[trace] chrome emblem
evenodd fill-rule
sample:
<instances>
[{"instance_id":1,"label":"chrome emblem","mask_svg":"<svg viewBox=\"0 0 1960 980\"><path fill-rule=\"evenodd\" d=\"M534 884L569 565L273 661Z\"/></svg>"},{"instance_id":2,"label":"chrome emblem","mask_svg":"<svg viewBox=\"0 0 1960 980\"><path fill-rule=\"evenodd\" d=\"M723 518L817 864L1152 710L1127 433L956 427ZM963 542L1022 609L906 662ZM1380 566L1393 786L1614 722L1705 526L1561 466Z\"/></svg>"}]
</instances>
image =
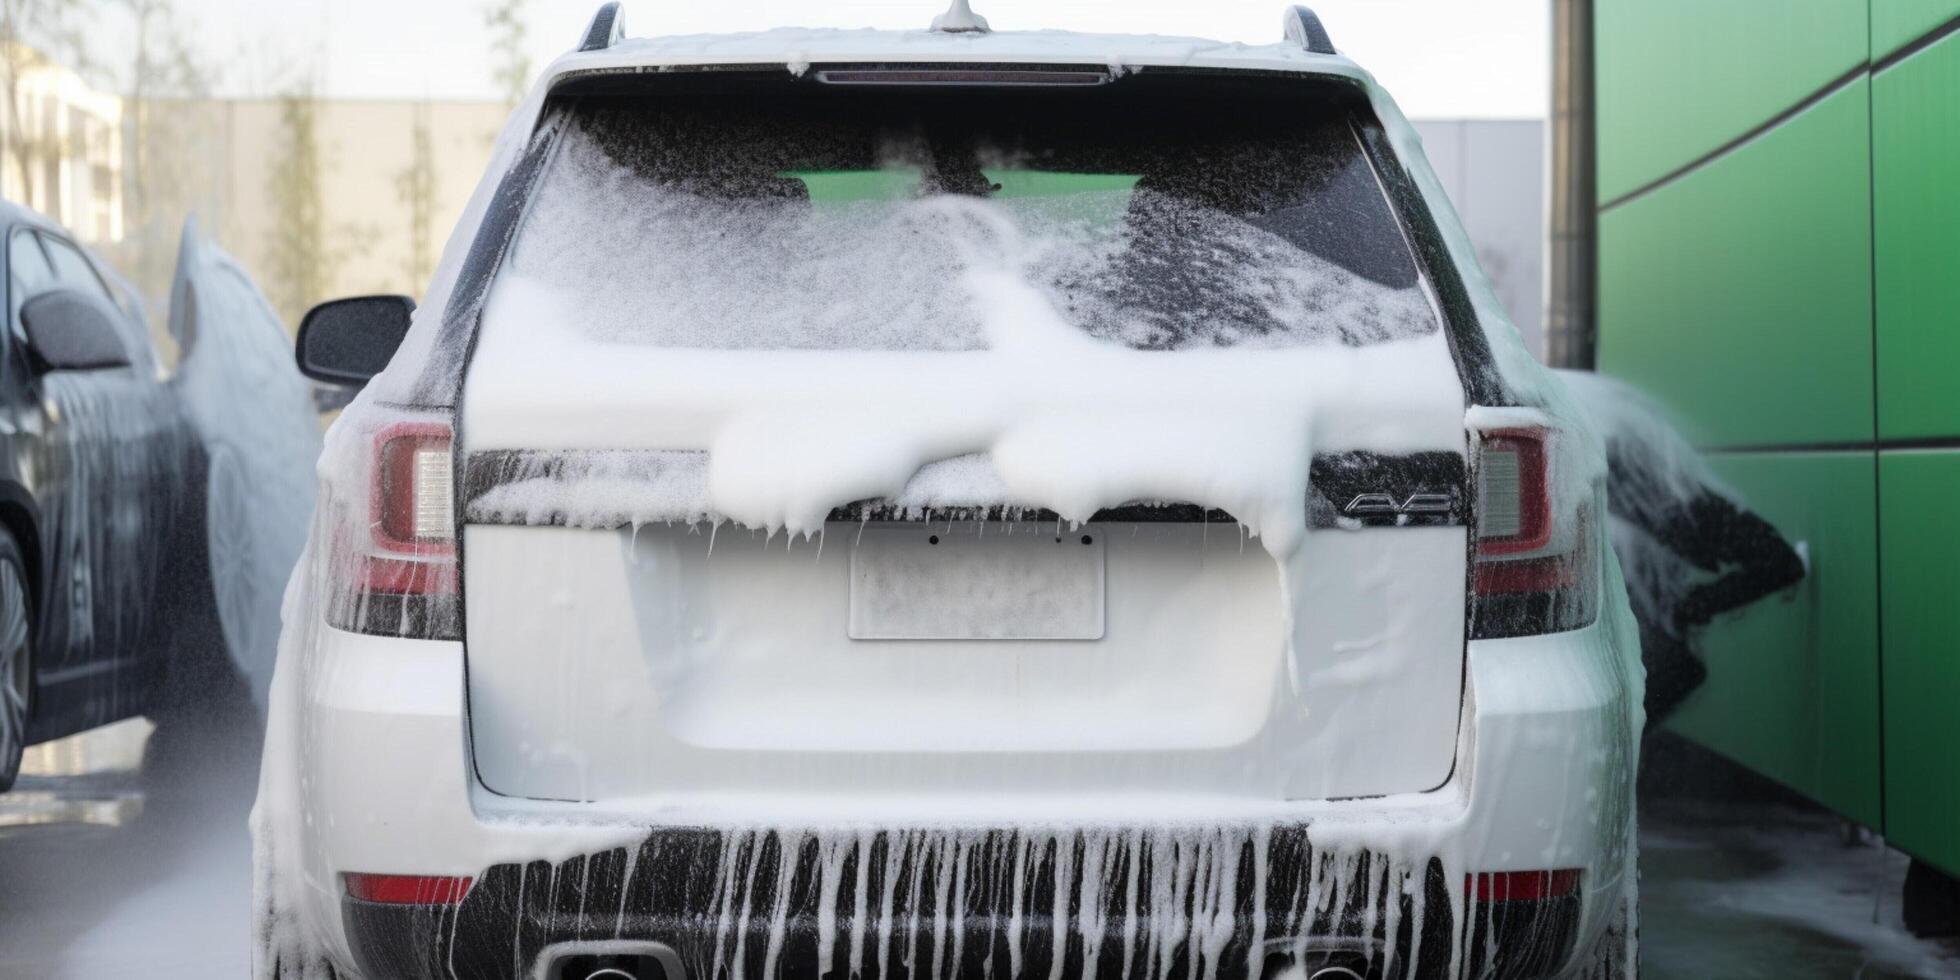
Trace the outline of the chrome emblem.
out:
<instances>
[{"instance_id":1,"label":"chrome emblem","mask_svg":"<svg viewBox=\"0 0 1960 980\"><path fill-rule=\"evenodd\" d=\"M1391 515L1450 514L1453 509L1453 498L1447 493L1416 493L1399 503L1388 493L1365 493L1356 496L1343 507L1343 513L1354 515Z\"/></svg>"}]
</instances>

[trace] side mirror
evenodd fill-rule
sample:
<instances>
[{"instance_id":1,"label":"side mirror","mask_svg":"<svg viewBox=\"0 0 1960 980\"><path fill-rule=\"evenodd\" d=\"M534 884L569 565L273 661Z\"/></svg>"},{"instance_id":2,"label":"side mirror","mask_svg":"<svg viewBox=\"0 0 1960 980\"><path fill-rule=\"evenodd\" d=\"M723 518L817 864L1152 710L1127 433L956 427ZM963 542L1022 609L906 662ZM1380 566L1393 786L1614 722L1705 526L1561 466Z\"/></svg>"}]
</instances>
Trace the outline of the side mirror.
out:
<instances>
[{"instance_id":1,"label":"side mirror","mask_svg":"<svg viewBox=\"0 0 1960 980\"><path fill-rule=\"evenodd\" d=\"M123 336L115 321L118 314L99 298L74 289L56 289L34 296L23 304L20 315L26 338L29 359L36 372L93 370L129 367L132 361Z\"/></svg>"},{"instance_id":2,"label":"side mirror","mask_svg":"<svg viewBox=\"0 0 1960 980\"><path fill-rule=\"evenodd\" d=\"M376 295L333 300L314 306L302 319L296 341L297 365L303 375L318 382L348 386L362 386L387 366L408 331L415 304L410 297L398 295Z\"/></svg>"}]
</instances>

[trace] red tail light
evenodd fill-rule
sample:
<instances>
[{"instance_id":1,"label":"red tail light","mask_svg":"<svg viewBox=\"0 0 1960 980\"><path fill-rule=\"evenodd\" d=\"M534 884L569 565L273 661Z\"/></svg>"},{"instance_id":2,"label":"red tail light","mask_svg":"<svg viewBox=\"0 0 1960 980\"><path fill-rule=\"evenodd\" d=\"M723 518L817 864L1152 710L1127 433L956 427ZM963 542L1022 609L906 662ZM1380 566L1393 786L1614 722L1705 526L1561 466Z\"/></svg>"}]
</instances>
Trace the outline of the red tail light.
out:
<instances>
[{"instance_id":1,"label":"red tail light","mask_svg":"<svg viewBox=\"0 0 1960 980\"><path fill-rule=\"evenodd\" d=\"M462 877L349 873L344 876L347 896L363 901L382 904L405 905L459 905L473 884L473 877Z\"/></svg>"},{"instance_id":2,"label":"red tail light","mask_svg":"<svg viewBox=\"0 0 1960 980\"><path fill-rule=\"evenodd\" d=\"M404 595L454 594L456 590L453 495L450 426L440 423L399 423L383 429L376 437L370 504L373 551L364 558L361 580L365 592Z\"/></svg>"},{"instance_id":3,"label":"red tail light","mask_svg":"<svg viewBox=\"0 0 1960 980\"><path fill-rule=\"evenodd\" d=\"M384 430L377 439L377 466L374 484L377 540L393 549L429 551L448 547L453 538L452 487L450 473L451 433L448 426L437 423L401 423Z\"/></svg>"},{"instance_id":4,"label":"red tail light","mask_svg":"<svg viewBox=\"0 0 1960 980\"><path fill-rule=\"evenodd\" d=\"M1478 902L1526 901L1542 901L1568 896L1577 892L1581 872L1577 869L1474 873L1465 877L1465 896Z\"/></svg>"},{"instance_id":5,"label":"red tail light","mask_svg":"<svg viewBox=\"0 0 1960 980\"><path fill-rule=\"evenodd\" d=\"M372 634L417 638L448 639L458 637L452 430L449 423L424 417L384 425L373 436L366 467L367 493L357 513L342 513L342 524L336 531L334 601L329 603L329 622L340 628Z\"/></svg>"},{"instance_id":6,"label":"red tail light","mask_svg":"<svg viewBox=\"0 0 1960 980\"><path fill-rule=\"evenodd\" d=\"M1555 632L1585 626L1595 617L1597 562L1590 500L1558 500L1553 431L1544 428L1522 427L1487 431L1480 436L1477 463L1477 541L1473 583L1475 602L1473 637L1492 638Z\"/></svg>"},{"instance_id":7,"label":"red tail light","mask_svg":"<svg viewBox=\"0 0 1960 980\"><path fill-rule=\"evenodd\" d=\"M1479 471L1479 554L1493 557L1523 554L1543 549L1551 539L1552 519L1545 429L1510 429L1486 433L1482 441Z\"/></svg>"}]
</instances>

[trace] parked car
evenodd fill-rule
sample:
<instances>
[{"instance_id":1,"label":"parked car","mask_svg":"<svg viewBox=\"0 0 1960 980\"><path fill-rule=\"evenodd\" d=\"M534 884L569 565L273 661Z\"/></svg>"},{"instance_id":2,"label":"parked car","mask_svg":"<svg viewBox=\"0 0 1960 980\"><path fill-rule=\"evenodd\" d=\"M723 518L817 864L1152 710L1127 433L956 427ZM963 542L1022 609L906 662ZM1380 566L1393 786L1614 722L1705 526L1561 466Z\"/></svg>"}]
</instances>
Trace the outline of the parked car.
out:
<instances>
[{"instance_id":1,"label":"parked car","mask_svg":"<svg viewBox=\"0 0 1960 980\"><path fill-rule=\"evenodd\" d=\"M235 552L282 553L288 569L301 547L289 530L282 545L273 520L231 525L244 511L233 483L205 492L213 454L243 417L263 430L275 418L312 428L255 443L260 491L278 489L298 528L311 495L304 438L319 442L303 379L276 359L248 385L251 394L227 407L234 421L213 425L197 409L242 374L230 353L253 346L275 354L286 346L276 319L249 323L234 310L182 313L203 323L204 343L184 342L178 372L163 371L134 290L57 226L29 209L0 203L0 230L4 230L9 327L0 350L0 790L14 783L24 746L168 707L171 700L205 701L221 696L211 685L247 686L255 662L262 686L268 681L277 602L234 602L214 593L209 569L236 566ZM187 233L179 292L257 291L233 268L237 283L223 283L209 249ZM223 533L205 535L207 500L227 519L210 522ZM301 396L279 399L281 371ZM263 576L283 580L283 568L265 568ZM267 474L284 466L284 486Z\"/></svg>"},{"instance_id":2,"label":"parked car","mask_svg":"<svg viewBox=\"0 0 1960 980\"><path fill-rule=\"evenodd\" d=\"M300 329L297 359L314 379L368 385L328 434L310 550L297 572L275 677L255 829L262 975L391 977L1042 976L1310 977L1623 975L1633 897L1632 790L1641 717L1638 641L1602 531L1604 453L1559 386L1521 347L1402 114L1301 7L1287 13L1287 43L1258 47L1159 37L992 32L960 2L927 32L806 31L627 41L611 3L515 113L419 308L400 297L351 298L315 308Z\"/></svg>"},{"instance_id":3,"label":"parked car","mask_svg":"<svg viewBox=\"0 0 1960 980\"><path fill-rule=\"evenodd\" d=\"M190 486L198 488L181 519L183 580L194 584L187 594L165 597L185 607L174 643L186 652L179 679L195 687L179 692L178 701L196 703L199 688L232 682L262 709L269 688L278 639L281 604L287 580L304 547L322 439L313 388L291 361L291 334L246 270L217 244L200 236L195 219L185 223L170 300L169 328L181 352L171 389L197 440Z\"/></svg>"}]
</instances>

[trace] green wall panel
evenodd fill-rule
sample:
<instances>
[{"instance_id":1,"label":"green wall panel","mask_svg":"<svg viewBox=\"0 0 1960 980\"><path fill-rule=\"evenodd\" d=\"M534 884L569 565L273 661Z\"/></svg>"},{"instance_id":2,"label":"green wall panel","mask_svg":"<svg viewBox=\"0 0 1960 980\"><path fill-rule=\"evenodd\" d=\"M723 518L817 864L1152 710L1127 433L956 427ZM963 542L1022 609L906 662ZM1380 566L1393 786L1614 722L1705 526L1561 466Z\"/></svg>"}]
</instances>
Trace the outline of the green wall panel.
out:
<instances>
[{"instance_id":1,"label":"green wall panel","mask_svg":"<svg viewBox=\"0 0 1960 980\"><path fill-rule=\"evenodd\" d=\"M1878 74L1873 81L1873 140L1880 435L1888 438L1960 435L1960 179L1960 35L1950 36Z\"/></svg>"},{"instance_id":2,"label":"green wall panel","mask_svg":"<svg viewBox=\"0 0 1960 980\"><path fill-rule=\"evenodd\" d=\"M1872 60L1876 61L1934 30L1947 21L1960 16L1960 0L1871 0L1870 28Z\"/></svg>"},{"instance_id":3,"label":"green wall panel","mask_svg":"<svg viewBox=\"0 0 1960 980\"><path fill-rule=\"evenodd\" d=\"M1694 161L1793 106L1868 59L1868 13L1865 0L1597 0L1594 13L1599 199L1606 202Z\"/></svg>"},{"instance_id":4,"label":"green wall panel","mask_svg":"<svg viewBox=\"0 0 1960 980\"><path fill-rule=\"evenodd\" d=\"M1710 624L1700 645L1709 669L1709 682L1691 697L1673 723L1674 729L1860 822L1877 827L1880 821L1877 573L1874 466L1871 452L1725 455L1713 459L1718 473L1792 540L1804 543L1810 557L1810 573L1801 585Z\"/></svg>"},{"instance_id":5,"label":"green wall panel","mask_svg":"<svg viewBox=\"0 0 1960 980\"><path fill-rule=\"evenodd\" d=\"M1960 452L1884 452L1880 464L1883 601L1883 646L1887 837L1894 845L1960 874L1960 511L1953 506L1954 491L1960 487Z\"/></svg>"},{"instance_id":6,"label":"green wall panel","mask_svg":"<svg viewBox=\"0 0 1960 980\"><path fill-rule=\"evenodd\" d=\"M1700 441L1722 445L1869 441L1873 434L1868 82L1860 80L1763 136L1665 186L1601 213L1599 368L1648 389L1684 416Z\"/></svg>"}]
</instances>

